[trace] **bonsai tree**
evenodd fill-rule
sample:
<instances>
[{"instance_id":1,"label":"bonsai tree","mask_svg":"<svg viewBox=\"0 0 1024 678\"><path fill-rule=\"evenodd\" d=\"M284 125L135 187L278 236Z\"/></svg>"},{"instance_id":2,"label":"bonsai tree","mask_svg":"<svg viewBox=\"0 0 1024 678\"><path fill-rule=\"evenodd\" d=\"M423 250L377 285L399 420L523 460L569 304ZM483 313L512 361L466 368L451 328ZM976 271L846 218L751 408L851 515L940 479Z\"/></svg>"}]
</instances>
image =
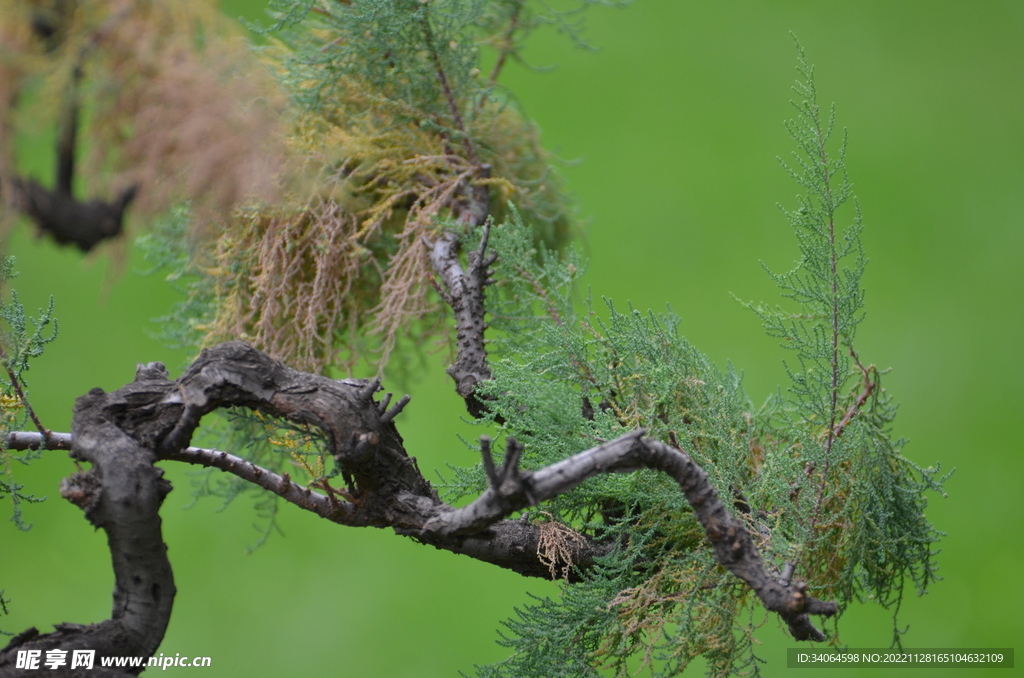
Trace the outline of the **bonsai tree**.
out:
<instances>
[{"instance_id":1,"label":"bonsai tree","mask_svg":"<svg viewBox=\"0 0 1024 678\"><path fill-rule=\"evenodd\" d=\"M941 491L941 478L907 460L890 431L896 407L881 385L883 372L861 357L854 343L863 308L861 218L844 165L846 141L817 103L812 69L799 49L794 117L787 125L797 147L786 166L802 193L784 212L797 236L800 258L791 272L769 273L782 291L782 305L749 304L771 335L792 351L788 385L760 407L750 403L735 369L720 370L680 334L678 319L591 300L577 285L586 263L569 242L576 231L571 204L534 126L500 84L503 67L537 26L551 23L580 41L576 14L521 0L341 0L319 3L273 0L256 48L201 2L8 2L3 6L4 88L0 191L10 216L20 212L57 243L117 248L129 213L144 232L138 243L184 295L162 324L168 341L191 347L196 356L176 379L163 363L139 364L134 381L111 393L96 388L77 399L70 433L51 432L33 412L23 373L56 334L51 307L30 324L14 292L4 302L4 440L0 491L18 508L35 497L13 478L14 462L68 449L76 465L59 490L107 535L116 582L111 619L95 624L57 624L53 632L21 631L0 653L0 675L90 675L75 650L91 651L98 675L137 675L161 646L177 592L158 513L170 486L157 462L179 461L207 468L195 491L232 498L254 491L269 534L278 505L288 503L345 527L375 527L529 577L559 580L561 596L528 603L507 624L508 660L477 668L480 676L628 675L639 661L656 675L677 675L701 655L714 676L759 671L752 630L770 613L796 641L835 641L826 622L861 597L897 609L908 582L923 591L934 578L933 545L939 535L924 516L926 490ZM416 403L381 389L415 371L414 357L438 337L449 344L452 385L478 429L478 463L429 480L416 463L416 441L402 438L402 412ZM30 110L56 110L57 174L53 189L20 174L11 142ZM76 197L77 138L87 136L92 200ZM114 666L110 657L141 658Z\"/></svg>"}]
</instances>

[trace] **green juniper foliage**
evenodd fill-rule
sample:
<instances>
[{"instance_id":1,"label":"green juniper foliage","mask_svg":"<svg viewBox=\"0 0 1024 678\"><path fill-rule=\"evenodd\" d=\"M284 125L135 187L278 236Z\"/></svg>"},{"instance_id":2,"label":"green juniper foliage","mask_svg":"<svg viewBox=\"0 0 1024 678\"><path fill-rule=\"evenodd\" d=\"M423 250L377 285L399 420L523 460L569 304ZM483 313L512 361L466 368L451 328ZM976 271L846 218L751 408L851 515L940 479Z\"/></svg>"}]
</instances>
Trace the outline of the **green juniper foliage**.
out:
<instances>
[{"instance_id":1,"label":"green juniper foliage","mask_svg":"<svg viewBox=\"0 0 1024 678\"><path fill-rule=\"evenodd\" d=\"M41 309L37 318L27 318L16 292L12 289L10 302L0 300L0 360L3 368L0 372L0 437L6 438L8 433L24 429L32 425L26 400L28 386L23 374L30 368L30 361L42 355L46 345L53 341L57 334L57 321L52 316L54 303L52 296L46 309ZM27 451L21 455L0 447L0 501L11 499L11 519L19 530L27 530L32 526L24 521L21 508L22 503L37 503L46 499L24 492L24 485L14 478L15 464L27 464L41 455L43 450ZM17 276L14 270L15 257L0 254L0 285ZM4 597L4 591L0 588L0 615L7 615L10 600ZM0 634L8 635L12 633L0 629Z\"/></svg>"},{"instance_id":2,"label":"green juniper foliage","mask_svg":"<svg viewBox=\"0 0 1024 678\"><path fill-rule=\"evenodd\" d=\"M3 369L0 373L0 436L32 426L27 405L21 394L27 395L24 373L30 368L30 361L41 356L45 348L57 336L57 321L52 316L54 302L51 296L48 307L40 310L37 318L27 318L16 292L11 290L9 303L0 299L0 345ZM20 455L0 448L0 500L10 498L12 507L11 519L19 529L26 530L30 527L22 518L21 503L36 503L44 499L22 492L24 486L15 480L13 471L14 463L26 464L41 455L41 450L29 451ZM0 285L16 276L13 256L0 256Z\"/></svg>"},{"instance_id":3,"label":"green juniper foliage","mask_svg":"<svg viewBox=\"0 0 1024 678\"><path fill-rule=\"evenodd\" d=\"M900 455L904 440L889 437L896 407L881 385L881 371L862 363L853 345L864 296L858 284L866 262L860 242L861 215L843 164L846 147L845 133L837 154L831 157L827 145L834 129L834 106L825 122L816 103L812 69L798 44L800 81L796 85L798 117L786 124L799 149L793 155L795 165L785 167L805 191L794 210L783 210L797 235L802 258L790 273L771 274L792 308L753 306L771 336L782 339L782 345L797 354L797 365L786 365L792 381L788 398L775 398L764 407L768 436L779 430L804 430L798 441L804 481L791 489L800 495L791 502L809 515L787 527L795 560L807 577L844 602L861 593L897 611L906 577L921 591L936 577L930 544L942 536L925 520L923 490L942 491L937 469L921 469ZM838 225L840 207L853 198L853 220L844 231ZM850 555L834 551L833 544L850 542Z\"/></svg>"},{"instance_id":4,"label":"green juniper foliage","mask_svg":"<svg viewBox=\"0 0 1024 678\"><path fill-rule=\"evenodd\" d=\"M640 426L683 449L709 473L712 483L746 525L770 568L778 571L791 562L816 598L837 601L842 612L854 599L871 600L893 611L893 644L900 644L896 617L905 586L911 582L920 593L936 578L933 545L941 536L925 518L925 490L942 491L937 468L922 469L900 454L904 441L890 436L895 406L880 384L881 371L862 363L853 344L864 298L859 282L865 263L860 240L861 214L854 204L852 223L843 230L836 225L853 193L844 168L845 137L834 155L830 149L835 111L823 122L815 98L813 73L800 50L795 119L786 124L798 147L790 172L804 190L795 209L785 211L798 238L802 258L792 272L773 275L789 308L752 305L769 332L797 354L796 364L786 366L793 383L758 409L751 405L733 368L718 370L680 334L676 317L619 311L606 299L607 315L597 314L589 303L578 313L569 292L582 267L579 260L536 249L519 217L495 229L500 299L490 299L495 337L494 380L485 387L493 403L491 422L503 420L502 431L524 442L523 467L542 467ZM564 584L559 599L540 599L517 610L500 642L513 651L505 662L477 668L481 677L634 675L638 662L656 676L678 676L697 655L706 657L709 675L758 675L753 632L766 618L754 594L716 563L702 530L673 480L652 471L597 477L529 514L538 524L558 523L572 531L615 544L615 549L582 584ZM477 495L485 486L483 469L456 469L447 488L451 499ZM841 642L834 626L831 642Z\"/></svg>"}]
</instances>

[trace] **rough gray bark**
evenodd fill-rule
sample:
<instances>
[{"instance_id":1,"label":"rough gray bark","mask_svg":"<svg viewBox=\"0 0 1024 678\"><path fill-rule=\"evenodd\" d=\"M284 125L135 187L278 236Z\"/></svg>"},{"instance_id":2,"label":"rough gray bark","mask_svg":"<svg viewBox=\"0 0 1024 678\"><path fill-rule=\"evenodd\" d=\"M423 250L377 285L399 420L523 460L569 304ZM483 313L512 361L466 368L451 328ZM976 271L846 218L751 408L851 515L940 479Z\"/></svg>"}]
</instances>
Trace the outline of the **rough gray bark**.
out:
<instances>
[{"instance_id":1,"label":"rough gray bark","mask_svg":"<svg viewBox=\"0 0 1024 678\"><path fill-rule=\"evenodd\" d=\"M530 576L550 577L551 566L538 557L541 527L524 520L506 520L512 513L564 493L598 473L631 471L647 466L675 477L702 524L719 562L753 589L768 609L780 613L797 639L824 638L808 619L809 614L832 615L837 606L807 597L804 587L769 574L744 527L731 516L704 473L685 453L635 431L546 468L526 472L518 468L520 445L511 440L502 465L495 466L487 439L481 444L490 488L471 505L457 509L442 502L406 451L393 419L409 399L387 409L388 399L376 403L377 380L334 380L291 370L242 342L230 342L205 351L179 379L171 382L159 362L138 369L136 380L110 395L96 389L79 399L75 409L71 457L93 463L91 471L73 474L63 485L61 494L84 509L90 521L107 531L117 582L111 620L91 626L64 625L51 635L23 634L0 652L0 676L12 675L16 649L89 648L103 654L143 656L157 650L169 617L175 589L160 532L159 505L170 488L152 462L173 459L219 468L268 489L291 503L342 525L385 527L434 547L462 554ZM272 416L320 427L347 486L319 492L225 452L186 447L203 414L228 406L245 406ZM585 538L573 548L570 579L578 581L611 546ZM15 433L6 440L8 447L36 447L43 441L42 434ZM51 434L50 445L67 445L67 434ZM70 675L48 670L46 675Z\"/></svg>"},{"instance_id":2,"label":"rough gray bark","mask_svg":"<svg viewBox=\"0 0 1024 678\"><path fill-rule=\"evenodd\" d=\"M121 412L129 412L136 401L166 383L166 371L140 368L135 381L112 395L97 388L78 399L74 408L72 458L93 464L91 470L74 474L61 484L61 495L84 510L87 520L107 533L115 579L111 619L93 625L57 624L55 632L39 635L34 627L16 636L0 653L0 676L46 675L51 676L137 675L142 668L125 672L103 671L97 667L100 656L148 656L155 652L163 638L171 612L175 591L171 567L161 535L160 505L171 487L162 477L163 471L153 465L158 458L155 450L124 430L117 421ZM67 671L48 669L29 671L15 668L18 651L49 650L68 650ZM96 650L96 669L70 671L70 651L77 649Z\"/></svg>"},{"instance_id":3,"label":"rough gray bark","mask_svg":"<svg viewBox=\"0 0 1024 678\"><path fill-rule=\"evenodd\" d=\"M456 360L446 371L455 383L457 392L465 400L468 412L474 417L479 417L488 410L476 391L477 384L491 378L484 341L485 323L485 287L490 283L489 268L498 259L496 254L486 252L490 225L486 220L483 224L480 247L467 255L467 265L464 269L459 259L459 236L451 231L445 232L434 241L427 243L431 265L441 278L445 288L440 291L446 303L452 308L456 323Z\"/></svg>"}]
</instances>

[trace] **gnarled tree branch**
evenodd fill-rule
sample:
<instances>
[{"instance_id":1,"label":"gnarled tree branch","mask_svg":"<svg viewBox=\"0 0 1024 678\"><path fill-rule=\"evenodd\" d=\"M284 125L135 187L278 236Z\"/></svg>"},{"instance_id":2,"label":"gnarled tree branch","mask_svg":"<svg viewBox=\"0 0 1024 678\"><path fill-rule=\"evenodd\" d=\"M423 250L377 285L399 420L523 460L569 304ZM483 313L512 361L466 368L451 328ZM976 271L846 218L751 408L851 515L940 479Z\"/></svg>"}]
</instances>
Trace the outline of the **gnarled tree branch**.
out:
<instances>
[{"instance_id":1,"label":"gnarled tree branch","mask_svg":"<svg viewBox=\"0 0 1024 678\"><path fill-rule=\"evenodd\" d=\"M242 342L229 342L205 351L179 379L170 382L162 365L140 366L136 380L111 394L95 389L78 400L73 426L72 457L91 462L94 469L66 480L61 494L83 508L91 521L107 530L118 583L112 620L88 627L63 628L56 633L18 642L70 648L68 638L86 634L91 648L108 648L111 654L142 656L156 649L170 613L174 587L159 530L158 505L169 488L152 462L171 459L219 468L257 484L300 507L343 525L387 527L440 549L459 553L530 576L550 577L550 564L539 559L540 527L525 520L506 520L515 512L568 491L600 472L629 472L646 466L669 474L679 483L723 566L750 586L768 609L780 613L797 639L824 638L808 621L808 614L834 615L837 606L808 597L802 584L779 580L768 573L748 533L720 501L706 474L684 453L635 431L548 467L528 472L519 468L520 445L511 440L500 467L491 459L488 440L482 446L490 488L472 504L458 509L443 503L407 452L393 420L405 400L387 410L390 399L374 402L378 381L330 379L291 370ZM226 452L186 447L201 417L216 408L242 406L320 428L349 487L325 495ZM586 538L576 547L570 580L579 580L612 546ZM42 434L19 433L8 436L7 445L28 447L42 443ZM50 445L66 446L67 434L51 434ZM138 629L130 642L120 637L126 624ZM0 676L12 651L11 645L0 653ZM137 583L140 562L148 573Z\"/></svg>"},{"instance_id":2,"label":"gnarled tree branch","mask_svg":"<svg viewBox=\"0 0 1024 678\"><path fill-rule=\"evenodd\" d=\"M97 659L106 656L152 656L162 640L170 617L175 591L171 567L162 538L159 507L172 486L162 478L163 471L153 465L157 458L155 451L124 430L112 415L111 405L126 406L130 399L118 398L121 392L137 393L148 391L153 374L140 369L136 380L115 394L107 394L97 388L78 399L74 408L72 458L93 464L89 471L76 473L62 482L61 495L82 509L90 523L106 531L115 577L111 619L92 625L58 624L54 632L41 635L33 628L18 635L0 653L0 676L51 675L80 675L80 670L71 671L70 652L78 649L95 651ZM16 667L18 652L58 650L69 651L67 664L61 669L26 671ZM141 667L120 672L97 670L89 675L123 676L139 674Z\"/></svg>"},{"instance_id":3,"label":"gnarled tree branch","mask_svg":"<svg viewBox=\"0 0 1024 678\"><path fill-rule=\"evenodd\" d=\"M426 534L450 535L477 532L506 515L565 493L598 474L630 472L644 467L662 471L678 482L714 549L717 561L753 589L767 609L781 614L796 640L824 640L825 636L811 624L808 614L832 616L839 610L835 603L820 601L806 595L806 585L777 579L768 572L749 534L740 522L732 516L709 481L708 476L686 453L658 441L644 437L645 431L637 430L550 466L532 472L518 470L518 456L522 449L515 440L510 440L503 467L498 472L490 458L489 440L481 445L490 485L483 495L468 506L440 515L424 526Z\"/></svg>"}]
</instances>

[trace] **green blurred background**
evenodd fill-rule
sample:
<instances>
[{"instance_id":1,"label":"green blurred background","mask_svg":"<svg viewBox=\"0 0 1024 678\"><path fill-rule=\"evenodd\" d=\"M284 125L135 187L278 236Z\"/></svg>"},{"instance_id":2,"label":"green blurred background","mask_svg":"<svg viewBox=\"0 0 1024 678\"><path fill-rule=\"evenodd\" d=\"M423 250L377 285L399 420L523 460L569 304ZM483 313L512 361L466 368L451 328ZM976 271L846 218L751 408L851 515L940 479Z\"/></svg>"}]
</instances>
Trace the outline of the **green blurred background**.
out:
<instances>
[{"instance_id":1,"label":"green blurred background","mask_svg":"<svg viewBox=\"0 0 1024 678\"><path fill-rule=\"evenodd\" d=\"M783 353L733 298L773 301L778 297L757 261L782 270L796 259L796 244L775 203L792 204L796 188L775 161L793 148L781 123L788 117L796 54L788 31L797 34L816 66L821 103L838 102L839 124L850 129L848 166L865 214L867 316L858 338L863 359L893 369L886 386L903 403L894 433L912 440L905 452L918 464L957 468L945 498L931 497L928 517L947 534L938 559L943 577L924 598L908 590L901 617L905 647L1024 647L1024 589L1021 585L1024 464L1022 440L1024 244L1024 3L906 1L689 3L639 0L626 10L595 8L587 17L587 36L601 51L579 51L551 31L538 33L525 54L536 65L559 65L553 72L535 73L513 63L505 77L529 115L539 122L547 145L573 164L563 170L588 226L583 244L592 261L587 277L595 295L662 311L667 303L683 318L683 333L721 365L729 359L744 371L748 393L758 403L785 380ZM203 676L327 675L402 678L452 677L505 655L495 643L498 624L533 593L553 594L556 588L378 531L342 528L285 506L281 522L285 532L252 555L254 511L244 500L219 513L214 499L183 512L189 500L188 468L167 464L175 488L162 512L179 593L162 652L213 657ZM106 264L34 239L23 224L7 246L19 259L18 293L31 310L55 295L62 335L29 374L33 401L48 427L68 431L73 399L95 386L114 390L133 377L135 362L160 360L177 367L186 358L146 335L175 298L158 276L138 277L139 258L106 294ZM74 468L64 453L54 452L19 474L30 490L51 499L26 511L30 533L0 525L0 581L13 605L0 627L11 632L64 621L89 623L109 616L112 579L104 537L87 526L79 510L58 497L58 482ZM456 437L462 410L436 355L399 424L423 470L476 461ZM843 642L856 647L886 646L891 638L889 613L872 605L855 605L839 624ZM785 648L795 646L772 616L759 632L768 677L785 674ZM48 175L49 146L24 147L22 163ZM223 1L228 14L260 18L262 1ZM895 671L846 669L840 675L886 677ZM928 671L965 678L985 671Z\"/></svg>"}]
</instances>

